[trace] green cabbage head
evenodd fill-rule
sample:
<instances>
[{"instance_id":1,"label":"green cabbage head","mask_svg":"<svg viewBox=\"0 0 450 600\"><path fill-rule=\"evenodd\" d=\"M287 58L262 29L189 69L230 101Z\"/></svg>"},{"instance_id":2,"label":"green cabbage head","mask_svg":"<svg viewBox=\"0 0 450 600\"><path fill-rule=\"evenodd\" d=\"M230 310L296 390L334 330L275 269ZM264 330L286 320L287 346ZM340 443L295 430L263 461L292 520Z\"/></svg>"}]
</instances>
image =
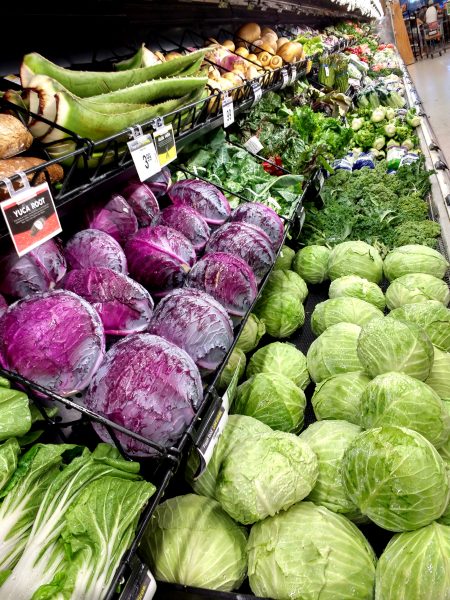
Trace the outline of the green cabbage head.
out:
<instances>
[{"instance_id":1,"label":"green cabbage head","mask_svg":"<svg viewBox=\"0 0 450 600\"><path fill-rule=\"evenodd\" d=\"M197 453L194 450L189 456L185 474L186 479L194 491L198 494L214 498L218 478L221 465L230 452L241 443L242 439L251 438L255 439L262 434L272 432L269 427L256 419L243 415L230 415L226 426L215 447L211 458L205 470L200 477L194 480L199 464Z\"/></svg>"},{"instance_id":2,"label":"green cabbage head","mask_svg":"<svg viewBox=\"0 0 450 600\"><path fill-rule=\"evenodd\" d=\"M357 275L377 284L381 281L383 273L383 262L379 253L374 247L362 241L351 241L338 244L331 252L328 263L328 273L329 277L332 281L338 278L348 275Z\"/></svg>"},{"instance_id":3,"label":"green cabbage head","mask_svg":"<svg viewBox=\"0 0 450 600\"><path fill-rule=\"evenodd\" d=\"M443 306L441 302L434 300L428 300L420 303L407 304L393 310L388 316L394 318L404 321L409 321L417 324L426 332L432 343L440 349L447 352L450 351L450 309Z\"/></svg>"},{"instance_id":4,"label":"green cabbage head","mask_svg":"<svg viewBox=\"0 0 450 600\"><path fill-rule=\"evenodd\" d=\"M388 318L373 320L362 327L357 346L357 352L363 368L371 377L391 371L401 372L423 381L429 376L433 362L434 355L432 343L424 331L415 324Z\"/></svg>"},{"instance_id":5,"label":"green cabbage head","mask_svg":"<svg viewBox=\"0 0 450 600\"><path fill-rule=\"evenodd\" d=\"M349 497L363 513L382 528L397 532L417 529L426 526L441 516L446 508L449 500L449 484L445 463L432 444L417 432L403 427L386 426L367 430L354 439L344 453L342 468L344 487Z\"/></svg>"},{"instance_id":6,"label":"green cabbage head","mask_svg":"<svg viewBox=\"0 0 450 600\"><path fill-rule=\"evenodd\" d=\"M296 254L292 264L292 269L299 275L309 284L318 284L328 279L328 262L330 251L327 247L319 245L311 245L302 249Z\"/></svg>"},{"instance_id":7,"label":"green cabbage head","mask_svg":"<svg viewBox=\"0 0 450 600\"><path fill-rule=\"evenodd\" d=\"M258 346L260 340L265 333L266 329L264 322L259 319L254 313L251 313L248 318L245 324L237 342L236 347L246 353L250 352Z\"/></svg>"},{"instance_id":8,"label":"green cabbage head","mask_svg":"<svg viewBox=\"0 0 450 600\"><path fill-rule=\"evenodd\" d=\"M374 305L379 310L383 311L386 305L384 294L380 287L376 284L356 275L349 275L340 277L331 282L329 290L329 299L341 297L354 297Z\"/></svg>"},{"instance_id":9,"label":"green cabbage head","mask_svg":"<svg viewBox=\"0 0 450 600\"><path fill-rule=\"evenodd\" d=\"M243 438L224 459L220 467L215 496L222 507L231 517L240 523L248 525L284 510L308 496L317 481L318 473L318 461L312 449L295 435L278 431L272 431L255 438Z\"/></svg>"},{"instance_id":10,"label":"green cabbage head","mask_svg":"<svg viewBox=\"0 0 450 600\"><path fill-rule=\"evenodd\" d=\"M271 373L284 375L290 379L304 391L310 382L309 374L307 368L306 356L292 344L285 342L274 342L259 349L254 353L249 362L246 373L247 377L251 377L259 373Z\"/></svg>"},{"instance_id":11,"label":"green cabbage head","mask_svg":"<svg viewBox=\"0 0 450 600\"><path fill-rule=\"evenodd\" d=\"M313 409L317 420L329 419L336 420L344 420L357 425L361 425L361 396L370 379L366 373L362 371L356 371L332 376L322 381L316 385L312 400Z\"/></svg>"},{"instance_id":12,"label":"green cabbage head","mask_svg":"<svg viewBox=\"0 0 450 600\"><path fill-rule=\"evenodd\" d=\"M274 265L274 271L279 269L286 270L291 269L292 263L295 256L295 251L288 246L283 245Z\"/></svg>"},{"instance_id":13,"label":"green cabbage head","mask_svg":"<svg viewBox=\"0 0 450 600\"><path fill-rule=\"evenodd\" d=\"M246 551L247 537L245 529L237 524L226 514L215 500L192 494L168 499L157 507L146 530L140 549L144 559L158 580L184 585L223 591L231 591L240 587L246 575L247 565L247 555Z\"/></svg>"},{"instance_id":14,"label":"green cabbage head","mask_svg":"<svg viewBox=\"0 0 450 600\"><path fill-rule=\"evenodd\" d=\"M295 296L303 303L308 294L308 289L306 283L298 274L293 271L287 270L275 270L270 274L263 291L263 296L267 296L273 294L277 294L285 292Z\"/></svg>"},{"instance_id":15,"label":"green cabbage head","mask_svg":"<svg viewBox=\"0 0 450 600\"><path fill-rule=\"evenodd\" d=\"M386 302L389 309L392 310L404 305L408 304L424 302L428 300L435 300L440 302L446 307L450 301L450 292L447 284L440 279L432 275L421 273L417 274L412 274L404 275L393 281L388 288L386 292Z\"/></svg>"},{"instance_id":16,"label":"green cabbage head","mask_svg":"<svg viewBox=\"0 0 450 600\"><path fill-rule=\"evenodd\" d=\"M443 279L449 265L442 254L434 249L427 246L416 244L412 244L399 247L391 251L385 258L383 267L385 276L390 282L406 274L419 273L425 273Z\"/></svg>"},{"instance_id":17,"label":"green cabbage head","mask_svg":"<svg viewBox=\"0 0 450 600\"><path fill-rule=\"evenodd\" d=\"M450 402L450 353L441 351L438 347L434 347L434 361L429 375L425 382L428 385L437 393L442 400Z\"/></svg>"},{"instance_id":18,"label":"green cabbage head","mask_svg":"<svg viewBox=\"0 0 450 600\"><path fill-rule=\"evenodd\" d=\"M304 421L304 413L306 405L306 398L304 392L290 379L281 374L269 373L258 373L246 381L238 387L236 397L232 407L232 412L253 417L261 421L273 429L293 433L301 431Z\"/></svg>"},{"instance_id":19,"label":"green cabbage head","mask_svg":"<svg viewBox=\"0 0 450 600\"><path fill-rule=\"evenodd\" d=\"M263 320L266 328L266 332L271 336L279 339L286 338L293 334L297 329L303 325L305 318L305 313L303 305L298 295L291 292L280 292L282 293L264 294L258 302L255 308L255 312L258 317Z\"/></svg>"},{"instance_id":20,"label":"green cabbage head","mask_svg":"<svg viewBox=\"0 0 450 600\"><path fill-rule=\"evenodd\" d=\"M371 304L357 298L340 297L327 300L316 305L311 318L311 327L314 334L319 335L332 325L343 322L352 323L361 326L376 318L383 318L383 312Z\"/></svg>"},{"instance_id":21,"label":"green cabbage head","mask_svg":"<svg viewBox=\"0 0 450 600\"><path fill-rule=\"evenodd\" d=\"M314 422L298 436L310 446L317 456L319 465L319 473L317 482L307 499L315 503L326 507L334 512L343 514L350 519L361 517L361 513L347 495L342 482L342 460L345 450L353 439L362 431L359 426L340 420L329 420Z\"/></svg>"},{"instance_id":22,"label":"green cabbage head","mask_svg":"<svg viewBox=\"0 0 450 600\"><path fill-rule=\"evenodd\" d=\"M248 572L251 590L256 596L281 600L347 600L351 598L359 600L373 600L374 591L376 558L372 549L363 535L356 526L344 517L333 512L322 506L317 506L311 502L302 502L293 506L287 511L256 524L251 529L248 542L249 564Z\"/></svg>"},{"instance_id":23,"label":"green cabbage head","mask_svg":"<svg viewBox=\"0 0 450 600\"><path fill-rule=\"evenodd\" d=\"M376 570L376 600L448 600L450 587L450 527L435 522L415 531L405 532L395 535L389 542L379 560Z\"/></svg>"},{"instance_id":24,"label":"green cabbage head","mask_svg":"<svg viewBox=\"0 0 450 600\"><path fill-rule=\"evenodd\" d=\"M243 351L236 347L231 354L224 369L223 370L217 383L217 387L220 392L224 391L228 388L237 368L238 371L238 382L241 380L244 374L246 366L246 357Z\"/></svg>"},{"instance_id":25,"label":"green cabbage head","mask_svg":"<svg viewBox=\"0 0 450 600\"><path fill-rule=\"evenodd\" d=\"M361 424L364 429L389 425L403 426L418 432L431 442L436 447L440 447L448 440L450 433L450 414L440 397L426 384L405 374L394 372L377 375L365 388L361 397Z\"/></svg>"},{"instance_id":26,"label":"green cabbage head","mask_svg":"<svg viewBox=\"0 0 450 600\"><path fill-rule=\"evenodd\" d=\"M325 330L311 345L307 354L307 363L309 372L312 380L316 383L320 382L327 378L337 374L364 370L357 353L357 344L361 329L358 325L347 323L338 323Z\"/></svg>"}]
</instances>

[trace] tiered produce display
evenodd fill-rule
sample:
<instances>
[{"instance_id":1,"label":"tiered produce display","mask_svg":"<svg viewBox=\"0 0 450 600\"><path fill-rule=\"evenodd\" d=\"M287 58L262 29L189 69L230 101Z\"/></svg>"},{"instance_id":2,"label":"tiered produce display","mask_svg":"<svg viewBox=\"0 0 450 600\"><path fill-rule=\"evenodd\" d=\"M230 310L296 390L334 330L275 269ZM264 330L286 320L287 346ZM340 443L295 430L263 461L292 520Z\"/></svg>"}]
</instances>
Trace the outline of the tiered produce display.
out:
<instances>
[{"instance_id":1,"label":"tiered produce display","mask_svg":"<svg viewBox=\"0 0 450 600\"><path fill-rule=\"evenodd\" d=\"M0 172L4 178L33 165L30 182L74 179L68 188L54 188L57 205L77 196L89 185L82 173L108 180L127 164L127 126L152 127L155 116L173 124L176 141L183 140L177 161L141 183L134 174L84 205L59 239L48 240L20 258L11 250L1 256L0 381L0 598L18 600L119 598L133 557L138 556L159 582L155 598L238 598L336 600L447 600L450 583L449 471L450 467L450 294L439 224L432 219L429 202L431 186L417 135L421 119L407 104L396 48L380 45L368 28L344 23L322 33L307 29L288 37L286 28L273 29L252 23L239 28L232 39L212 38L193 52L149 50L145 45L110 71L75 72L28 53L21 67L22 90L5 90L2 102L5 131L1 145ZM228 90L236 104L235 123L222 130L221 101ZM259 102L249 81L257 79L264 92Z\"/></svg>"}]
</instances>

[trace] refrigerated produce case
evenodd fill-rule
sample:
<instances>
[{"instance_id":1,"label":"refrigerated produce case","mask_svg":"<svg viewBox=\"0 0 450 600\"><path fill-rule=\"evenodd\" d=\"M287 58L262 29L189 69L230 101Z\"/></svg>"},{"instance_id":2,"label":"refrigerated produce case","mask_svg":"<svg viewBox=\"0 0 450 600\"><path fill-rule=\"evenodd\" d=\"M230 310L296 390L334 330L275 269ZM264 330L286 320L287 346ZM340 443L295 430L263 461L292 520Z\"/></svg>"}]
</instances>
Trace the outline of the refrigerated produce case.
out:
<instances>
[{"instance_id":1,"label":"refrigerated produce case","mask_svg":"<svg viewBox=\"0 0 450 600\"><path fill-rule=\"evenodd\" d=\"M0 374L25 390L39 407L46 422L45 441L54 440L85 444L92 447L98 440L92 428L94 422L104 426L122 455L130 459L117 436L117 432L123 433L151 447L157 453L157 458L140 460L143 475L158 487L143 513L132 545L123 558L121 565L105 598L111 599L119 597L123 600L142 597L149 582L146 569L138 559L139 542L155 509L165 496L183 491L182 468L187 454L193 445L199 447L208 435L222 405L222 400L216 389L218 380L246 322L263 289L272 269L273 265L259 286L258 296L235 332L235 339L219 369L204 381L204 398L197 410L193 421L176 446L164 448L110 421L80 405L77 400L64 398L15 374L0 368ZM100 195L104 196L130 178L135 171L131 157L123 148L130 135L125 131L103 140L92 141L69 132L76 149L63 157L73 161L66 171L63 183L52 187L56 205L66 235L76 230L81 208L87 206ZM181 155L179 167L183 170L183 148L207 133L223 126L223 118L220 93L213 93L207 97L163 116L165 123L172 123L177 147ZM303 190L285 223L284 243L291 236L301 240L301 231L304 219L304 199L314 197L323 183L323 171L319 170L304 182ZM294 71L290 65L258 77L262 94L279 90L285 83L283 72L287 72L290 85L307 76L317 85L317 57L311 57L316 68L308 75L311 67L305 59ZM316 6L305 7L305 14L283 14L283 33L289 34L294 26L304 20L326 25L330 19L347 18L355 13L345 13L330 2L322 2ZM188 600L207 598L244 600L254 597L246 587L243 593L226 593L186 588L160 582L155 598L167 599L184 598ZM327 287L323 285L311 287L305 307L306 317L305 325L289 339L305 354L314 338L310 325L310 316L316 304L327 299ZM201 47L206 37L187 27L158 36L159 48L183 50ZM231 89L229 93L234 96L234 114L236 119L247 112L257 101L254 82L248 82L239 88ZM212 7L188 7L182 4L179 18L181 22L195 10L219 20L214 33L220 42L232 33ZM47 148L37 146L37 150L46 162L38 167L27 170L26 174L36 178L42 171L50 184L46 169L60 159L50 159ZM1 109L26 118L30 116L30 112L2 98ZM376 528L368 533L374 546L384 547L386 532ZM49 416L45 409L49 402L60 406L63 417ZM96 69L111 65L112 58L98 60L94 54L90 67ZM140 125L144 133L153 131L161 124L153 119ZM347 38L340 41L329 52L345 50L353 41ZM239 8L233 15L233 24L238 24L249 12ZM0 241L6 249L9 240L6 226L0 227ZM316 419L309 403L305 421L307 425ZM95 153L100 153L95 169L90 168L89 161ZM133 19L140 20L140 6L134 5ZM111 56L122 58L128 54L110 52ZM42 116L33 113L31 117L43 121ZM3 89L12 87L10 83L3 81ZM255 159L264 162L267 158L257 155ZM16 175L10 180L19 182L20 176ZM132 588L136 580L142 585ZM443 253L445 243L440 242ZM442 215L441 204L438 211Z\"/></svg>"}]
</instances>

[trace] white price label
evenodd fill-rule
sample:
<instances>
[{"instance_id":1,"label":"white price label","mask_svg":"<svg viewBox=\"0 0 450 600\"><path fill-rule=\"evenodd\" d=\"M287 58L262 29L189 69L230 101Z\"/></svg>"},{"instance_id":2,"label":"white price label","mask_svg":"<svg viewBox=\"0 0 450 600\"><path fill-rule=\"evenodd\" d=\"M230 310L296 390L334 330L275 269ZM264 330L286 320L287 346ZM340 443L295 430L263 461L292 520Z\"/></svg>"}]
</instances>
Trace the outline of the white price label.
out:
<instances>
[{"instance_id":1,"label":"white price label","mask_svg":"<svg viewBox=\"0 0 450 600\"><path fill-rule=\"evenodd\" d=\"M138 137L127 143L139 177L141 182L161 171L161 167L153 140L152 136L149 133Z\"/></svg>"},{"instance_id":2,"label":"white price label","mask_svg":"<svg viewBox=\"0 0 450 600\"><path fill-rule=\"evenodd\" d=\"M234 123L234 106L232 97L227 94L224 94L222 105L223 114L224 128L226 128Z\"/></svg>"},{"instance_id":3,"label":"white price label","mask_svg":"<svg viewBox=\"0 0 450 600\"><path fill-rule=\"evenodd\" d=\"M248 141L244 143L244 147L251 153L254 154L258 154L263 148L263 146L257 136L253 136Z\"/></svg>"},{"instance_id":4,"label":"white price label","mask_svg":"<svg viewBox=\"0 0 450 600\"><path fill-rule=\"evenodd\" d=\"M290 82L291 86L296 80L297 76L297 70L295 65L292 65L291 68L291 73Z\"/></svg>"},{"instance_id":5,"label":"white price label","mask_svg":"<svg viewBox=\"0 0 450 600\"><path fill-rule=\"evenodd\" d=\"M281 73L282 80L281 89L285 88L288 85L289 81L289 75L287 67L283 67L285 68L282 68Z\"/></svg>"},{"instance_id":6,"label":"white price label","mask_svg":"<svg viewBox=\"0 0 450 600\"><path fill-rule=\"evenodd\" d=\"M251 85L254 97L253 104L254 104L260 100L262 96L262 89L260 83L256 81L255 81L251 83Z\"/></svg>"},{"instance_id":7,"label":"white price label","mask_svg":"<svg viewBox=\"0 0 450 600\"><path fill-rule=\"evenodd\" d=\"M322 171L319 171L318 176L319 191L320 190L321 190L323 186L325 180L324 175Z\"/></svg>"},{"instance_id":8,"label":"white price label","mask_svg":"<svg viewBox=\"0 0 450 600\"><path fill-rule=\"evenodd\" d=\"M326 77L330 76L329 75L329 69L328 65L325 65L324 68Z\"/></svg>"}]
</instances>

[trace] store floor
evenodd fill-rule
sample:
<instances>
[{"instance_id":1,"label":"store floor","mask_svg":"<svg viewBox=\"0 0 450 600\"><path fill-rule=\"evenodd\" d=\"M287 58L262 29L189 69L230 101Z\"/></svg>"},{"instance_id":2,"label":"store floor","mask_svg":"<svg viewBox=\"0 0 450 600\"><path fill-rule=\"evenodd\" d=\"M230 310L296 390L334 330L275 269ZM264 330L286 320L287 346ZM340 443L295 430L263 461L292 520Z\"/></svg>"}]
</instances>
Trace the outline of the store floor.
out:
<instances>
[{"instance_id":1,"label":"store floor","mask_svg":"<svg viewBox=\"0 0 450 600\"><path fill-rule=\"evenodd\" d=\"M442 56L435 54L433 59L423 59L408 67L410 73L423 104L424 110L429 117L438 142L446 158L447 164L450 164L450 111L448 107L450 106L450 48Z\"/></svg>"}]
</instances>

